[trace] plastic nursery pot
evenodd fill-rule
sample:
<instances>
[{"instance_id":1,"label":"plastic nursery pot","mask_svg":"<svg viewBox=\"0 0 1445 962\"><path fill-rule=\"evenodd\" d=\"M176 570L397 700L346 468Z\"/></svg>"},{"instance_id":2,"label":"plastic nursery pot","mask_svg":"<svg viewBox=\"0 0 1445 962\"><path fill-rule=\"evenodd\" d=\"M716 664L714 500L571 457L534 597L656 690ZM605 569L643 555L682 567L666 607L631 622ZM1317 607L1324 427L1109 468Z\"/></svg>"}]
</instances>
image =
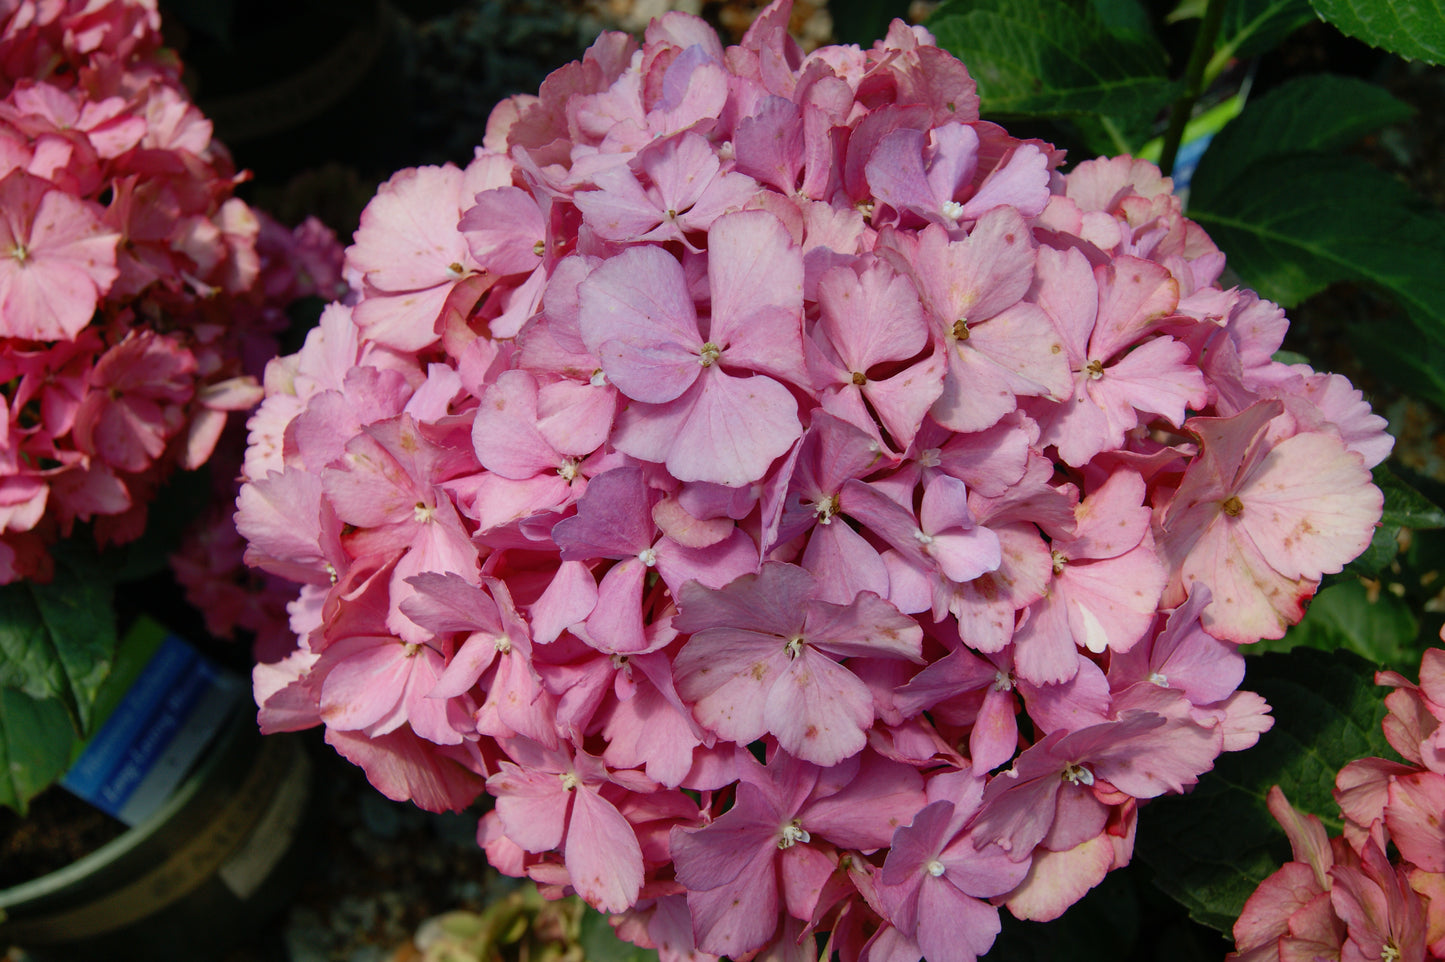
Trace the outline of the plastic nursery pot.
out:
<instances>
[{"instance_id":1,"label":"plastic nursery pot","mask_svg":"<svg viewBox=\"0 0 1445 962\"><path fill-rule=\"evenodd\" d=\"M217 958L258 930L257 926L291 897L304 853L299 829L311 794L311 760L292 736L260 737L248 712L232 715L207 755L159 810L103 847L60 870L0 892L0 945L22 946L38 962L83 962L132 958L202 960Z\"/></svg>"}]
</instances>

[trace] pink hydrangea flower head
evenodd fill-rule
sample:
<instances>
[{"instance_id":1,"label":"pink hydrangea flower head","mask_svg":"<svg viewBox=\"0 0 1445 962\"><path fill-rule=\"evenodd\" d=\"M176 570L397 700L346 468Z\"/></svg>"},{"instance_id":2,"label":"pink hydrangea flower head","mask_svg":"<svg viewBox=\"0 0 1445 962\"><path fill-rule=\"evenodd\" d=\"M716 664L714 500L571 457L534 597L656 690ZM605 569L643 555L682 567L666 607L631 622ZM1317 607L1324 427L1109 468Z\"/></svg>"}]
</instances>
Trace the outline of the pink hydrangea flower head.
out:
<instances>
[{"instance_id":1,"label":"pink hydrangea flower head","mask_svg":"<svg viewBox=\"0 0 1445 962\"><path fill-rule=\"evenodd\" d=\"M785 31L791 5L779 0L762 12L740 45L726 48L702 19L675 11L655 21L640 41L610 33L531 94L500 104L470 165L397 172L372 201L347 262L354 300L330 307L306 348L269 369L236 518L254 564L304 583L293 609L300 653L257 679L272 724L319 724L388 791L447 808L481 778L498 801L478 835L497 867L618 914L622 934L676 955L802 959L826 931L849 960L973 959L990 948L1002 909L1024 919L1053 919L1131 856L1139 801L1189 789L1223 751L1246 749L1271 722L1263 699L1244 691L1238 646L1284 630L1320 582L1368 544L1381 508L1366 465L1387 447L1381 427L1342 381L1273 362L1284 317L1251 295L1218 286L1223 260L1152 165L1126 157L1061 170L1062 153L979 120L974 81L925 31L897 22L872 49L826 47L805 55ZM1393 830L1433 866L1416 817L1436 796L1433 781L1370 785L1358 809L1394 799ZM1427 697L1400 687L1397 735L1425 757Z\"/></svg>"}]
</instances>

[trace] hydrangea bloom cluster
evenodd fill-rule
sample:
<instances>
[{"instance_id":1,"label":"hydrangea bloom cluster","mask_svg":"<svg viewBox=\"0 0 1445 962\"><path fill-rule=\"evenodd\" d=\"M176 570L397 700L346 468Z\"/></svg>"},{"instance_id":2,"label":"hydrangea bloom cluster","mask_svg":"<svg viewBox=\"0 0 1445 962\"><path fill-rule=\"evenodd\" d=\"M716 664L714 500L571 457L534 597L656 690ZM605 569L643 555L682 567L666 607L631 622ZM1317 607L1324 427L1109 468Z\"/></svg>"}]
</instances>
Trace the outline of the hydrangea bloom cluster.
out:
<instances>
[{"instance_id":1,"label":"hydrangea bloom cluster","mask_svg":"<svg viewBox=\"0 0 1445 962\"><path fill-rule=\"evenodd\" d=\"M1234 930L1238 950L1229 958L1249 962L1297 958L1386 959L1408 962L1445 959L1445 727L1445 648L1426 650L1416 685L1395 672L1378 672L1376 682L1396 689L1386 698L1388 712L1382 729L1404 763L1369 757L1349 763L1337 774L1335 796L1344 817L1344 835L1330 839L1317 817L1296 812L1277 786L1270 792L1269 807L1290 838L1294 859L1264 881L1250 898ZM1392 844L1399 859L1392 863L1388 855Z\"/></svg>"},{"instance_id":2,"label":"hydrangea bloom cluster","mask_svg":"<svg viewBox=\"0 0 1445 962\"><path fill-rule=\"evenodd\" d=\"M128 542L140 534L157 487L175 467L193 468L208 460L230 412L250 408L263 395L256 375L277 348L271 334L286 323L284 304L261 284L260 217L232 193L238 178L226 151L212 140L211 125L187 99L174 57L162 47L154 0L0 2L0 508L0 582L50 576L49 544L79 521L92 521L100 544Z\"/></svg>"},{"instance_id":3,"label":"hydrangea bloom cluster","mask_svg":"<svg viewBox=\"0 0 1445 962\"><path fill-rule=\"evenodd\" d=\"M252 428L237 519L252 564L303 583L290 611L298 649L254 674L262 727L270 731L316 727L386 795L440 810L494 797L478 833L495 866L613 913L621 935L673 958L815 952L822 931L846 960L968 962L993 944L1003 904L1018 918L1052 919L1130 857L1140 802L1190 787L1221 752L1249 747L1270 723L1262 698L1243 690L1239 645L1283 633L1318 586L1368 545L1383 503L1368 471L1391 447L1382 423L1342 378L1272 361L1287 325L1279 307L1218 283L1225 260L1150 164L1125 158L1084 162L1065 175L1056 150L979 120L974 81L925 31L897 22L874 48L827 47L804 56L785 33L789 5L779 1L730 49L700 19L673 12L651 23L642 43L610 33L531 95L501 103L471 164L402 170L369 204L345 263L355 298L329 306L299 354L273 362Z\"/></svg>"}]
</instances>

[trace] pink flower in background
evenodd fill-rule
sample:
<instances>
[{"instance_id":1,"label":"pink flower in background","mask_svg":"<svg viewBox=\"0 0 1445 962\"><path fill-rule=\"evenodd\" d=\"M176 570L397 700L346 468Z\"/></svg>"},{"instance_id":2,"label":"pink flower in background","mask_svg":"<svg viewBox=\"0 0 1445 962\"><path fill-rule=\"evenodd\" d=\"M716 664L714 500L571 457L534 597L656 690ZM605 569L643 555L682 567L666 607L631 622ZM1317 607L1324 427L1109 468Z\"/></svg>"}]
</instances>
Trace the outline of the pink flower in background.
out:
<instances>
[{"instance_id":1,"label":"pink flower in background","mask_svg":"<svg viewBox=\"0 0 1445 962\"><path fill-rule=\"evenodd\" d=\"M297 234L266 219L232 194L242 179L181 84L176 55L163 47L154 3L120 0L76 4L23 2L7 4L0 32L0 225L0 452L0 583L51 577L47 545L84 522L99 545L131 541L146 530L148 507L174 471L201 468L223 444L227 423L262 399L261 368L276 351L275 335L289 323L283 308L307 293L337 296L341 250L317 223ZM227 546L227 558L194 557L183 578L215 603L217 630L229 631L239 618L276 642L284 600L244 602L225 586L251 580L241 569L242 543L221 535L210 543ZM309 250L312 265L334 264L324 292L305 282L277 285L277 274L295 275L287 260ZM215 491L220 504L234 500L229 479ZM228 439L238 464L243 436Z\"/></svg>"},{"instance_id":2,"label":"pink flower in background","mask_svg":"<svg viewBox=\"0 0 1445 962\"><path fill-rule=\"evenodd\" d=\"M1269 793L1269 808L1290 840L1294 858L1263 881L1247 901L1233 932L1238 950L1228 958L1260 962L1309 956L1348 959L1424 960L1445 957L1445 906L1440 902L1445 874L1445 829L1440 822L1445 806L1445 779L1422 763L1421 746L1432 739L1439 719L1424 720L1439 708L1421 694L1426 686L1437 696L1444 649L1427 649L1421 660L1419 688L1394 672L1377 672L1376 683L1396 688L1386 701L1390 710L1383 727L1390 741L1408 761L1402 763L1370 757L1349 762L1336 776L1335 799L1344 817L1344 834L1330 839L1317 816L1295 811L1277 785Z\"/></svg>"},{"instance_id":3,"label":"pink flower in background","mask_svg":"<svg viewBox=\"0 0 1445 962\"><path fill-rule=\"evenodd\" d=\"M13 170L0 180L0 292L0 336L44 341L73 339L92 319L99 301L116 277L115 252L118 235L105 230L91 205L21 170Z\"/></svg>"},{"instance_id":4,"label":"pink flower in background","mask_svg":"<svg viewBox=\"0 0 1445 962\"><path fill-rule=\"evenodd\" d=\"M353 303L333 305L299 354L271 365L236 516L254 564L305 583L293 607L298 650L256 676L267 725L316 725L385 792L433 808L465 808L483 779L497 802L478 835L498 867L613 913L622 934L680 956L804 957L825 931L846 960L976 959L993 945L1002 906L1019 918L1054 919L1131 856L1141 801L1188 790L1223 751L1248 748L1271 723L1263 698L1243 691L1239 645L1283 630L1319 583L1370 542L1381 505L1366 466L1389 442L1344 384L1272 361L1280 320L1272 306L1216 286L1224 263L1153 166L1127 158L1061 170L1062 153L978 120L973 79L922 30L899 23L874 47L802 51L784 32L790 6L780 0L729 50L701 19L673 11L636 39L610 33L531 95L500 104L470 165L397 172L372 201L346 263L361 286ZM1436 782L1370 772L1351 812L1395 802L1388 824L1429 865L1437 853L1420 828ZM1414 941L1414 910L1375 868L1361 868L1359 927ZM1420 710L1400 708L1398 730L1424 756L1438 748ZM1417 707L1434 697L1402 687L1395 701Z\"/></svg>"}]
</instances>

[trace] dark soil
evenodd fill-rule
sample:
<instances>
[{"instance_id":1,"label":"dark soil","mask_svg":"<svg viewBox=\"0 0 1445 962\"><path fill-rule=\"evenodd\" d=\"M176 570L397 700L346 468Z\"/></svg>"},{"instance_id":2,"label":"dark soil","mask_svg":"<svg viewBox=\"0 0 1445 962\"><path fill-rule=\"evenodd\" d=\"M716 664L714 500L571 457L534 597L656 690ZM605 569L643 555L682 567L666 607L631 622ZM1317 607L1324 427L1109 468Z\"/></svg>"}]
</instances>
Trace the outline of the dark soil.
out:
<instances>
[{"instance_id":1,"label":"dark soil","mask_svg":"<svg viewBox=\"0 0 1445 962\"><path fill-rule=\"evenodd\" d=\"M33 799L27 817L22 817L8 809L0 809L0 889L9 888L60 869L94 851L122 834L127 829L123 823L58 786L54 786Z\"/></svg>"}]
</instances>

